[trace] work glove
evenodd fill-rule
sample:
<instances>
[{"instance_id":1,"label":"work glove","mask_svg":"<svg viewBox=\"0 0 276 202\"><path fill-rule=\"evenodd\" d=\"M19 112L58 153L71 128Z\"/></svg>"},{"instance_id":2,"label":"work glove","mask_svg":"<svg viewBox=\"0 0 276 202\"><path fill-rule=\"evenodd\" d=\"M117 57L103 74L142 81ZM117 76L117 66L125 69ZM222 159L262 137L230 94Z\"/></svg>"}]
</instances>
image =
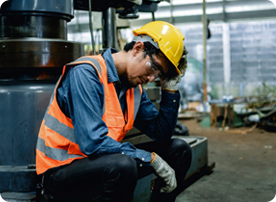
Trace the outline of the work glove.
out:
<instances>
[{"instance_id":1,"label":"work glove","mask_svg":"<svg viewBox=\"0 0 276 202\"><path fill-rule=\"evenodd\" d=\"M172 91L176 91L178 90L178 86L177 84L181 81L182 75L180 75L178 76L173 79L168 80L167 78L161 79L160 80L161 86L163 90Z\"/></svg>"},{"instance_id":2,"label":"work glove","mask_svg":"<svg viewBox=\"0 0 276 202\"><path fill-rule=\"evenodd\" d=\"M159 156L155 153L152 154L156 155L155 158L151 163L152 168L153 168L158 176L164 179L166 186L161 188L160 191L162 193L169 193L173 191L177 186L177 182L175 176L175 171Z\"/></svg>"}]
</instances>

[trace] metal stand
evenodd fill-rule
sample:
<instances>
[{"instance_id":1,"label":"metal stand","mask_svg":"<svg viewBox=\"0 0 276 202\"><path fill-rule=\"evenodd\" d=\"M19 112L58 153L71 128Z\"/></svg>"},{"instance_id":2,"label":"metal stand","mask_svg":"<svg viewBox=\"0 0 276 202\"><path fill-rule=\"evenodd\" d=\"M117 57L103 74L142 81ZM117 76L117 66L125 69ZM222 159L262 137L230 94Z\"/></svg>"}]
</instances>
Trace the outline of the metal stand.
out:
<instances>
[{"instance_id":1,"label":"metal stand","mask_svg":"<svg viewBox=\"0 0 276 202\"><path fill-rule=\"evenodd\" d=\"M119 46L117 40L116 22L115 9L113 8L109 8L103 11L103 13L102 18L103 16L102 23L102 32L103 50L105 50L111 47L116 48L114 49L119 49Z\"/></svg>"}]
</instances>

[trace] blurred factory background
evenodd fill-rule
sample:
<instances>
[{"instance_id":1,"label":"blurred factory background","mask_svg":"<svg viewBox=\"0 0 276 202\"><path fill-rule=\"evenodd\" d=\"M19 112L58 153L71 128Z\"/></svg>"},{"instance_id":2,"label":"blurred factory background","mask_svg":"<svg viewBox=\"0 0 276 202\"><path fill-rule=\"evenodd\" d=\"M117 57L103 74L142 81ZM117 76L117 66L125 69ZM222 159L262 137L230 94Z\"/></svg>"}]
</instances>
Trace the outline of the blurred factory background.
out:
<instances>
[{"instance_id":1,"label":"blurred factory background","mask_svg":"<svg viewBox=\"0 0 276 202\"><path fill-rule=\"evenodd\" d=\"M222 99L223 96L264 96L264 83L269 86L275 86L276 71L276 35L275 6L271 1L265 0L206 0L206 17L210 20L209 29L211 33L211 37L207 40L207 72L208 88L210 99ZM203 48L202 1L198 0L172 0L171 3L164 1L158 4L158 9L154 14L155 20L163 20L172 23L181 29L185 37L184 43L189 52L188 56L189 64L186 75L181 85L185 88L188 100L193 101L202 100L201 87L203 80ZM87 44L91 44L88 22L88 14L84 11L76 11L74 19L68 23L68 39L81 42ZM123 43L132 39L132 29L139 27L152 20L152 14L148 12L139 12L140 18L133 20L117 20L120 36L120 42ZM101 46L101 12L93 12L94 26L94 35L97 46Z\"/></svg>"},{"instance_id":2,"label":"blurred factory background","mask_svg":"<svg viewBox=\"0 0 276 202\"><path fill-rule=\"evenodd\" d=\"M35 162L35 147L38 131L53 89L64 64L84 55L97 54L110 47L120 50L133 38L132 30L154 20L167 21L177 26L185 36L184 43L188 51L188 69L179 86L181 97L181 105L179 109L179 121L175 130L175 135L188 141L194 152L193 161L186 184L176 202L220 202L267 201L272 199L276 192L275 168L276 128L276 7L270 0L143 0L142 5L137 6L139 19L123 19L119 16L124 8L123 0L86 1L82 0L33 0L25 1L17 0L1 1L0 4L0 136L0 192L7 201L34 201L36 185ZM134 202L147 201L152 175L140 182L135 194ZM160 86L158 81L143 86L158 109L160 100ZM150 140L134 128L125 139L133 144ZM236 193L230 192L232 187ZM240 181L245 176L245 181ZM208 174L207 178L202 176Z\"/></svg>"}]
</instances>

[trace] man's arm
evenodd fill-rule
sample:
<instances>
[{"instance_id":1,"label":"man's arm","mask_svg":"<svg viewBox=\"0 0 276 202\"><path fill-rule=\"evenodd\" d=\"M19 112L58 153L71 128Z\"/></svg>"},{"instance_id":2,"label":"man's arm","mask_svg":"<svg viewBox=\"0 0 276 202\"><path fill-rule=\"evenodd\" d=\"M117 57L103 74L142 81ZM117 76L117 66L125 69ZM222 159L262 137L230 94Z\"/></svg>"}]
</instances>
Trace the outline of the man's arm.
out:
<instances>
[{"instance_id":1,"label":"man's arm","mask_svg":"<svg viewBox=\"0 0 276 202\"><path fill-rule=\"evenodd\" d=\"M171 93L164 90L162 90L162 96L160 104L160 108L159 113L156 109L153 103L149 99L144 89L143 93L140 106L138 112L134 125L138 129L149 136L155 140L160 140L158 141L166 140L170 139L173 134L176 125L180 98L180 95L177 90L175 93Z\"/></svg>"}]
</instances>

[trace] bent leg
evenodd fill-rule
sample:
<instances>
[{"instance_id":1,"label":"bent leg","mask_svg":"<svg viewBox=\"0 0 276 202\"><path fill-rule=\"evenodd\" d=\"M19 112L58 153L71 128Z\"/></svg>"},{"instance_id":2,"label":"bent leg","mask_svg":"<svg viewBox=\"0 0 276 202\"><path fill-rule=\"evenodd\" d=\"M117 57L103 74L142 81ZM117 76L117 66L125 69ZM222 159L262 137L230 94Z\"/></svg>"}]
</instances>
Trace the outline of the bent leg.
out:
<instances>
[{"instance_id":1,"label":"bent leg","mask_svg":"<svg viewBox=\"0 0 276 202\"><path fill-rule=\"evenodd\" d=\"M152 193L151 201L157 201L155 202L165 201L167 202L174 201L178 193L178 190L181 186L186 175L190 167L191 163L192 155L190 146L184 140L178 139L171 139L170 141L162 142L152 142L144 144L136 145L137 148L143 149L150 152L155 152L169 164L175 171L177 181L177 185L178 189L175 190L171 193L167 194L160 194L160 188L166 184L161 178L157 178L154 189ZM139 174L139 168L138 171Z\"/></svg>"},{"instance_id":2,"label":"bent leg","mask_svg":"<svg viewBox=\"0 0 276 202\"><path fill-rule=\"evenodd\" d=\"M111 155L106 155L96 158L86 158L75 161L68 165L60 167L60 168L49 175L50 176L45 175L45 182L46 190L56 198L61 201L85 201L90 200L96 196L101 195L103 201L123 201L130 202L133 196L133 192L137 181L137 170L136 161L131 157L121 154L109 154Z\"/></svg>"}]
</instances>

